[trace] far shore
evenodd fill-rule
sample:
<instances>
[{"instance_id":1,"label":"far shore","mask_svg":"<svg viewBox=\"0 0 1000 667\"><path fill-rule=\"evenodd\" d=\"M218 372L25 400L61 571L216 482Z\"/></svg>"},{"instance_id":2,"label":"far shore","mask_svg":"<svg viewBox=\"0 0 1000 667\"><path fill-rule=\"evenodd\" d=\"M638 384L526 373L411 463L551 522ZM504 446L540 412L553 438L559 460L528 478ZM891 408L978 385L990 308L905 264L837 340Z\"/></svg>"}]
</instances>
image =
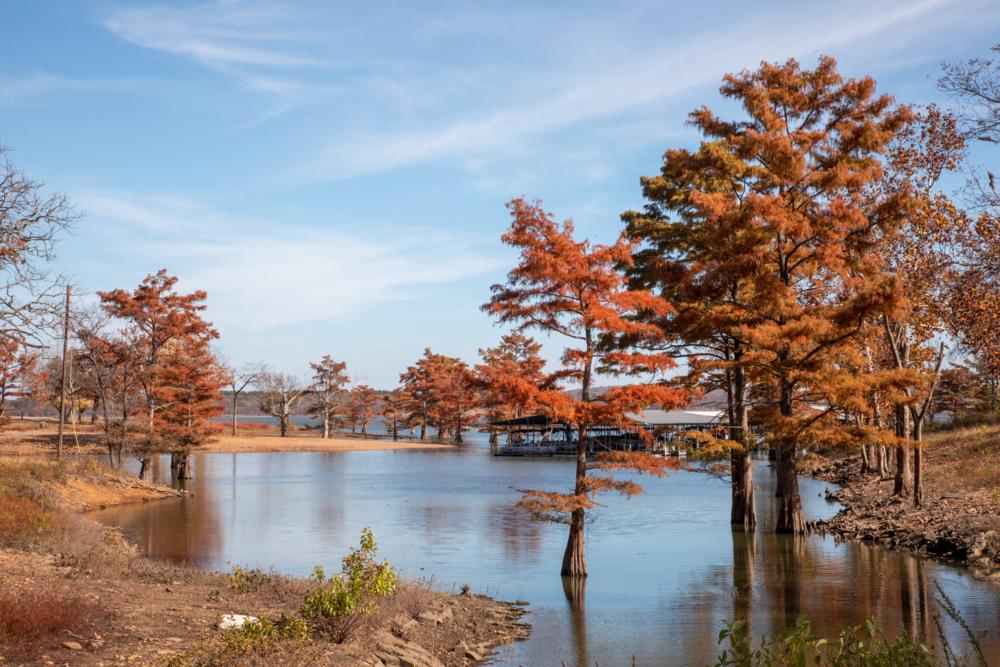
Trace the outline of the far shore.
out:
<instances>
[{"instance_id":1,"label":"far shore","mask_svg":"<svg viewBox=\"0 0 1000 667\"><path fill-rule=\"evenodd\" d=\"M207 443L194 449L193 453L312 452L453 449L458 445L436 441L401 438L395 441L388 437L356 434L341 434L325 439L314 430L293 430L285 437L278 436L276 428L267 429L253 428L237 435L219 434ZM11 420L0 432L0 454L32 455L53 453L56 448L57 435L54 420L41 418ZM107 451L100 441L100 428L93 424L67 425L64 438L64 450L70 454L101 454Z\"/></svg>"},{"instance_id":2,"label":"far shore","mask_svg":"<svg viewBox=\"0 0 1000 667\"><path fill-rule=\"evenodd\" d=\"M453 444L408 440L395 441L388 439L353 437L333 437L325 439L320 437L302 436L293 436L283 437L272 435L226 435L218 437L211 442L196 449L196 453L284 452L325 451L368 451L410 449L451 449L457 446Z\"/></svg>"}]
</instances>

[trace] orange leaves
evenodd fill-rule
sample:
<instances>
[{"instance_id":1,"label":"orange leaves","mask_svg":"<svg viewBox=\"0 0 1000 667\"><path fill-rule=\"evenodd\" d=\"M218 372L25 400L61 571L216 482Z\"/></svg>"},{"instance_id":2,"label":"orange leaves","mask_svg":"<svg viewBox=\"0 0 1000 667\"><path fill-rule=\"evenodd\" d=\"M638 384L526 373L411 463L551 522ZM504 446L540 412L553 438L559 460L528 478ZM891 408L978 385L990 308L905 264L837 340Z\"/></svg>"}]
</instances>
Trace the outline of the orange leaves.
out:
<instances>
[{"instance_id":1,"label":"orange leaves","mask_svg":"<svg viewBox=\"0 0 1000 667\"><path fill-rule=\"evenodd\" d=\"M662 457L639 451L609 451L598 454L590 465L595 469L610 470L626 470L663 477L667 475L669 471L675 471L682 468L683 463L680 459L672 457Z\"/></svg>"},{"instance_id":2,"label":"orange leaves","mask_svg":"<svg viewBox=\"0 0 1000 667\"><path fill-rule=\"evenodd\" d=\"M569 494L529 489L520 491L522 495L519 505L532 513L539 519L566 522L565 516L577 510L586 510L596 508L598 504L585 493L577 494Z\"/></svg>"}]
</instances>

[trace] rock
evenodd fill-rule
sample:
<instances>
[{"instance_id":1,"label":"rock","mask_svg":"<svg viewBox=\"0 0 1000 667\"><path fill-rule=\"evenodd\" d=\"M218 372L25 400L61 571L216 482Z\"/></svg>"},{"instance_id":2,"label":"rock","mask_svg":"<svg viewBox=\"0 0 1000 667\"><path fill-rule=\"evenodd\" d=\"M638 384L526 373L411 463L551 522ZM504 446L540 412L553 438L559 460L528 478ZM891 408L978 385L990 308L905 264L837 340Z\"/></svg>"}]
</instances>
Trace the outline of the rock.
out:
<instances>
[{"instance_id":1,"label":"rock","mask_svg":"<svg viewBox=\"0 0 1000 667\"><path fill-rule=\"evenodd\" d=\"M512 603L513 605L522 607L525 606L529 606L529 602L526 601L521 599L518 599Z\"/></svg>"},{"instance_id":2,"label":"rock","mask_svg":"<svg viewBox=\"0 0 1000 667\"><path fill-rule=\"evenodd\" d=\"M434 624L440 624L453 619L453 613L451 608L447 607L442 610L438 611L429 610L417 615L416 619L421 623L429 625Z\"/></svg>"},{"instance_id":3,"label":"rock","mask_svg":"<svg viewBox=\"0 0 1000 667\"><path fill-rule=\"evenodd\" d=\"M173 643L180 643L184 640L178 637L169 637L165 639L165 641Z\"/></svg>"},{"instance_id":4,"label":"rock","mask_svg":"<svg viewBox=\"0 0 1000 667\"><path fill-rule=\"evenodd\" d=\"M483 660L483 656L478 652L472 649L467 649L464 654L465 657L470 660L476 662L480 662Z\"/></svg>"},{"instance_id":5,"label":"rock","mask_svg":"<svg viewBox=\"0 0 1000 667\"><path fill-rule=\"evenodd\" d=\"M83 647L79 642L73 641L62 641L62 646L67 649L76 651L84 649Z\"/></svg>"},{"instance_id":6,"label":"rock","mask_svg":"<svg viewBox=\"0 0 1000 667\"><path fill-rule=\"evenodd\" d=\"M375 636L375 654L386 666L411 667L444 667L443 663L418 644L411 642L407 642L384 631Z\"/></svg>"},{"instance_id":7,"label":"rock","mask_svg":"<svg viewBox=\"0 0 1000 667\"><path fill-rule=\"evenodd\" d=\"M225 630L239 628L249 622L258 620L257 617L237 614L227 614L222 616L222 618L217 626L221 630Z\"/></svg>"}]
</instances>

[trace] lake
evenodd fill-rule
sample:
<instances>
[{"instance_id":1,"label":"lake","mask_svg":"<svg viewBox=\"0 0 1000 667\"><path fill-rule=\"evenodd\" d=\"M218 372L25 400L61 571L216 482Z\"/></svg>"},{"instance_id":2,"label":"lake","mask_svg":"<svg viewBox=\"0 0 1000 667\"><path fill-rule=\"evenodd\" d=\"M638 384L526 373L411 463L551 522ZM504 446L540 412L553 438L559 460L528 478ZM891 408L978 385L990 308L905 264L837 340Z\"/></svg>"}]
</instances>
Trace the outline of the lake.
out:
<instances>
[{"instance_id":1,"label":"lake","mask_svg":"<svg viewBox=\"0 0 1000 667\"><path fill-rule=\"evenodd\" d=\"M512 487L563 490L572 486L573 461L560 459L494 458L482 444L450 450L319 453L201 454L193 456L194 479L187 481L190 497L103 510L93 517L119 527L149 555L206 568L227 569L232 564L270 568L293 575L308 575L317 563L332 572L365 525L374 529L380 552L406 575L428 579L445 590L468 583L477 592L530 603L531 638L500 650L494 665L630 665L634 654L638 665L706 665L718 656L717 633L725 619L748 617L755 634L792 624L799 614L806 613L819 633L831 633L874 615L889 631L933 632L933 582L940 582L977 631L984 631L987 655L1000 657L1000 587L973 579L961 569L880 548L851 543L837 544L832 537L794 538L767 533L772 517L773 477L765 461L756 464L758 511L764 525L753 538L729 528L729 487L703 472L680 472L663 479L641 478L647 493L631 500L606 495L586 534L590 577L576 590L565 586L559 572L567 528L534 521L516 506L518 494ZM807 516L814 519L832 515L838 508L824 500L825 483L803 478L801 488ZM166 460L159 460L158 475L170 475Z\"/></svg>"}]
</instances>

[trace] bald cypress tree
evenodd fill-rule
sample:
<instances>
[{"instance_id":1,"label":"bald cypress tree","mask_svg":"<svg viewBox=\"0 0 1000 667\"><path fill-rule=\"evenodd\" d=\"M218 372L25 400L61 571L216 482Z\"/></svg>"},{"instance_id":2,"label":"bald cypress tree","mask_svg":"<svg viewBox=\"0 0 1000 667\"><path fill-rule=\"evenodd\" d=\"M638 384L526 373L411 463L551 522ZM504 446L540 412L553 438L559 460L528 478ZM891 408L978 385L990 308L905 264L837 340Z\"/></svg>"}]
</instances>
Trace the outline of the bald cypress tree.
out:
<instances>
[{"instance_id":1,"label":"bald cypress tree","mask_svg":"<svg viewBox=\"0 0 1000 667\"><path fill-rule=\"evenodd\" d=\"M898 297L898 285L886 276L873 252L878 240L894 232L909 207L910 195L903 187L871 205L865 190L882 172L882 152L909 119L911 113L876 91L873 79L843 79L831 58L823 57L814 70L805 70L794 60L724 77L721 94L742 104L743 118L728 122L704 107L690 113L690 122L705 137L697 150L667 150L660 175L641 181L648 204L644 211L624 214L630 233L646 242L635 263L647 286L656 283L687 321L667 321L664 326L681 328L692 345L710 345L725 352L708 366L770 386L759 395L774 397L757 409L777 455L781 502L775 530L799 535L806 531L794 468L798 449L821 439L819 430L832 422L835 395L842 395L853 374L837 361L842 347L859 331L866 318L887 310Z\"/></svg>"}]
</instances>

